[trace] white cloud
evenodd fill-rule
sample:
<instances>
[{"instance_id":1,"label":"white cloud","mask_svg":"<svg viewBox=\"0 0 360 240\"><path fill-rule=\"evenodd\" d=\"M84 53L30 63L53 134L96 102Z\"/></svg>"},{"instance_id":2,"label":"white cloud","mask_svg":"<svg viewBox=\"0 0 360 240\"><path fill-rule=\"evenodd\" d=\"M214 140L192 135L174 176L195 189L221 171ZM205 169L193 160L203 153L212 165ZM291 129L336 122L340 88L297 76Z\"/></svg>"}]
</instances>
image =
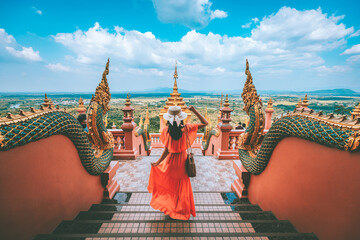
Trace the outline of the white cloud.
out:
<instances>
[{"instance_id":1,"label":"white cloud","mask_svg":"<svg viewBox=\"0 0 360 240\"><path fill-rule=\"evenodd\" d=\"M360 30L357 30L357 31L350 35L350 37L356 37L360 35Z\"/></svg>"},{"instance_id":2,"label":"white cloud","mask_svg":"<svg viewBox=\"0 0 360 240\"><path fill-rule=\"evenodd\" d=\"M6 45L16 42L14 37L11 35L7 34L7 33L4 29L0 28L0 44L2 45Z\"/></svg>"},{"instance_id":3,"label":"white cloud","mask_svg":"<svg viewBox=\"0 0 360 240\"><path fill-rule=\"evenodd\" d=\"M347 59L347 61L348 63L353 64L357 64L359 63L360 65L360 55L355 55L350 57Z\"/></svg>"},{"instance_id":4,"label":"white cloud","mask_svg":"<svg viewBox=\"0 0 360 240\"><path fill-rule=\"evenodd\" d=\"M358 45L354 45L350 48L344 51L342 54L355 54L360 53L360 44L356 44Z\"/></svg>"},{"instance_id":5,"label":"white cloud","mask_svg":"<svg viewBox=\"0 0 360 240\"><path fill-rule=\"evenodd\" d=\"M221 18L219 19L223 18L226 18L228 16L227 13L221 10L217 10L219 9L216 10L211 12L210 19L212 20L216 18Z\"/></svg>"},{"instance_id":6,"label":"white cloud","mask_svg":"<svg viewBox=\"0 0 360 240\"><path fill-rule=\"evenodd\" d=\"M69 72L70 70L70 68L61 64L62 63L58 63L54 64L47 64L46 67L54 71L58 71Z\"/></svg>"},{"instance_id":7,"label":"white cloud","mask_svg":"<svg viewBox=\"0 0 360 240\"><path fill-rule=\"evenodd\" d=\"M36 8L37 7L32 7L35 12L40 15L42 15L42 11Z\"/></svg>"},{"instance_id":8,"label":"white cloud","mask_svg":"<svg viewBox=\"0 0 360 240\"><path fill-rule=\"evenodd\" d=\"M219 80L224 77L233 78L243 72L243 66L246 58L248 58L253 69L263 76L272 76L296 74L297 70L302 71L309 69L313 69L321 75L349 70L350 69L343 66L327 66L325 61L319 54L325 51L346 45L346 39L353 31L353 27L347 28L340 21L344 16L337 17L333 15L329 17L320 11L322 9L301 11L284 7L277 12L260 20L253 18L251 23L255 25L252 31L252 35L248 37L220 35L211 32L203 34L193 30L186 33L180 40L170 42L162 41L149 31L144 33L134 30L127 30L118 26L114 27L115 31L102 28L99 23L86 30L78 30L72 33L59 33L54 36L55 41L65 46L73 52L73 57L68 56L67 61L74 61L83 66L102 66L104 59L110 58L124 78L135 77L137 72L142 77L147 76L157 79L171 75L169 68L173 67L175 60L181 61L182 72L193 79L210 78L216 76ZM189 78L188 84L192 84Z\"/></svg>"},{"instance_id":9,"label":"white cloud","mask_svg":"<svg viewBox=\"0 0 360 240\"><path fill-rule=\"evenodd\" d=\"M255 25L258 21L259 23L259 19L255 17L256 18L252 18L251 21L241 26L243 28L250 28L250 26L254 23Z\"/></svg>"},{"instance_id":10,"label":"white cloud","mask_svg":"<svg viewBox=\"0 0 360 240\"><path fill-rule=\"evenodd\" d=\"M333 65L335 66L328 67L324 65L317 67L314 69L320 74L324 75L328 74L339 73L349 71L349 67L347 66Z\"/></svg>"},{"instance_id":11,"label":"white cloud","mask_svg":"<svg viewBox=\"0 0 360 240\"><path fill-rule=\"evenodd\" d=\"M354 27L347 28L343 23L338 23L344 16L337 17L333 15L329 17L319 8L315 10L308 10L300 11L293 8L286 7L282 7L277 13L263 18L258 27L252 30L252 37L256 40L267 42L274 42L279 47L289 49L298 49L304 51L319 51L336 48L344 43L343 38L354 32Z\"/></svg>"},{"instance_id":12,"label":"white cloud","mask_svg":"<svg viewBox=\"0 0 360 240\"><path fill-rule=\"evenodd\" d=\"M34 51L32 47L20 47L23 49L19 50L16 50L12 47L8 47L8 46L4 48L11 54L16 57L21 58L32 61L41 61L42 59L39 54L39 51Z\"/></svg>"},{"instance_id":13,"label":"white cloud","mask_svg":"<svg viewBox=\"0 0 360 240\"><path fill-rule=\"evenodd\" d=\"M32 61L41 61L42 59L40 56L39 51L35 51L32 47L25 47L18 44L13 36L8 34L5 30L0 28L0 56L3 55L7 56L10 52L10 54L15 57L24 59ZM19 49L21 50L16 50Z\"/></svg>"},{"instance_id":14,"label":"white cloud","mask_svg":"<svg viewBox=\"0 0 360 240\"><path fill-rule=\"evenodd\" d=\"M157 13L158 18L161 22L168 23L182 24L192 29L200 29L206 27L210 21L216 18L227 18L227 13L221 10L211 10L212 3L208 0L153 0L153 4L155 9Z\"/></svg>"}]
</instances>

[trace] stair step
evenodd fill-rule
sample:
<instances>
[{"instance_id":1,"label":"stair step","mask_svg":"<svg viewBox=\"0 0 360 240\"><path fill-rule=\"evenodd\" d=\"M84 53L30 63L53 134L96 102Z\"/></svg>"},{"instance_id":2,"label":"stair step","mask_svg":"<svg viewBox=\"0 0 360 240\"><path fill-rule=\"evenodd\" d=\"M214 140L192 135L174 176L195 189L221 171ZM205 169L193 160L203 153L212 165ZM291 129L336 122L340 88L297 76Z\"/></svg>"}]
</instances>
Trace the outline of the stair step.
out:
<instances>
[{"instance_id":1,"label":"stair step","mask_svg":"<svg viewBox=\"0 0 360 240\"><path fill-rule=\"evenodd\" d=\"M165 220L166 216L161 212L157 211L149 212L130 212L108 211L101 211L97 210L97 211L80 212L75 219L77 220ZM195 218L191 217L190 220L253 220L276 220L276 218L271 212L261 211L232 211L228 212L220 211L198 211Z\"/></svg>"},{"instance_id":2,"label":"stair step","mask_svg":"<svg viewBox=\"0 0 360 240\"><path fill-rule=\"evenodd\" d=\"M136 233L140 234L147 233L223 233L240 233L283 232L296 232L296 230L289 221L285 220L212 220L214 221L206 220L180 221L178 220L130 220L126 221L110 220L76 220L72 221L64 221L54 230L53 234L84 234L107 233Z\"/></svg>"},{"instance_id":3,"label":"stair step","mask_svg":"<svg viewBox=\"0 0 360 240\"><path fill-rule=\"evenodd\" d=\"M236 203L249 203L248 199L238 199L235 193L231 192L193 192L195 204L213 204ZM103 200L102 203L107 204L115 204L119 203L120 204L124 203L143 204L149 204L151 199L151 194L147 192L117 192L114 196L114 198L110 200Z\"/></svg>"},{"instance_id":4,"label":"stair step","mask_svg":"<svg viewBox=\"0 0 360 240\"><path fill-rule=\"evenodd\" d=\"M45 234L36 236L33 240L60 240L64 239L73 240L108 240L112 239L121 240L157 240L159 239L170 240L174 239L179 240L206 240L210 239L215 240L278 240L316 240L318 239L314 234L310 233L225 233L198 233L194 236L188 233L166 233L130 234L115 234L110 233L106 234L59 234L45 235Z\"/></svg>"},{"instance_id":5,"label":"stair step","mask_svg":"<svg viewBox=\"0 0 360 240\"><path fill-rule=\"evenodd\" d=\"M246 204L197 204L195 205L196 211L202 211L206 210L211 211L215 211L219 210L228 211L234 210L235 211L261 211L261 209L258 205ZM150 204L94 204L90 207L89 211L155 211L148 205Z\"/></svg>"}]
</instances>

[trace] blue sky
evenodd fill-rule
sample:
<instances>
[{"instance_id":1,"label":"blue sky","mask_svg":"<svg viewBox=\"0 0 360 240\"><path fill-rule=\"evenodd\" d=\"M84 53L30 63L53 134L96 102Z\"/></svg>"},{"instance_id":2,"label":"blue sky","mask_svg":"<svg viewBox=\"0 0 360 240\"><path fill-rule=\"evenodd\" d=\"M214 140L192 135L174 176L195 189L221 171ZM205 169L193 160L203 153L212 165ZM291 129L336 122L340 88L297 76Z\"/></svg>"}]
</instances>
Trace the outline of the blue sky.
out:
<instances>
[{"instance_id":1,"label":"blue sky","mask_svg":"<svg viewBox=\"0 0 360 240\"><path fill-rule=\"evenodd\" d=\"M314 0L290 1L171 0L93 1L30 1L0 1L0 92L26 92L30 91L45 92L68 92L93 91L100 80L107 58L110 57L110 73L108 77L111 91L133 91L172 86L174 63L178 60L179 88L200 91L211 90L242 89L245 79L244 73L245 59L249 59L250 67L257 89L266 90L312 90L336 88L347 88L360 91L360 1L318 1Z\"/></svg>"}]
</instances>

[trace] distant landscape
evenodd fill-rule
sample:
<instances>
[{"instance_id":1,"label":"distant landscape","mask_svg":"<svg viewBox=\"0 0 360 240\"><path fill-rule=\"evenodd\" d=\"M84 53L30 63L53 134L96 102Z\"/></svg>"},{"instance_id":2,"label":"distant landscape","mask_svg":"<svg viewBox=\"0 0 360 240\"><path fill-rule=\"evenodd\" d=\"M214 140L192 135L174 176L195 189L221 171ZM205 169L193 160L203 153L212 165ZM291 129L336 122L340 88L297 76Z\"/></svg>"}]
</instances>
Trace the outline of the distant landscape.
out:
<instances>
[{"instance_id":1,"label":"distant landscape","mask_svg":"<svg viewBox=\"0 0 360 240\"><path fill-rule=\"evenodd\" d=\"M309 107L317 111L322 111L327 114L333 112L340 115L348 114L352 111L357 103L360 102L360 93L347 89L331 89L303 92L259 91L265 109L270 96L273 101L273 107L275 111L272 117L277 117L289 111L293 111L299 100L304 98L305 94L308 94ZM138 92L130 93L132 105L135 109L135 121L138 125L141 117L145 117L147 105L149 107L150 125L150 132L159 132L160 120L158 114L163 107L173 88L163 88L161 89L156 89L152 92ZM0 117L4 117L8 113L17 114L20 110L27 110L31 107L39 108L43 101L44 97L44 93L0 93ZM187 105L194 105L203 115L207 109L213 127L217 122L217 117L219 112L221 93L194 92L178 89ZM77 117L78 98L83 97L86 106L91 99L92 93L47 93L48 97L57 105ZM126 96L126 92L114 92L110 104L111 109L108 114L108 129L114 124L120 129L122 122L122 113L121 109L124 105ZM231 117L233 126L237 126L239 122L245 123L248 117L243 110L243 101L241 97L242 90L233 90L230 92L223 92L223 94L229 94L229 100L230 106L233 110Z\"/></svg>"}]
</instances>

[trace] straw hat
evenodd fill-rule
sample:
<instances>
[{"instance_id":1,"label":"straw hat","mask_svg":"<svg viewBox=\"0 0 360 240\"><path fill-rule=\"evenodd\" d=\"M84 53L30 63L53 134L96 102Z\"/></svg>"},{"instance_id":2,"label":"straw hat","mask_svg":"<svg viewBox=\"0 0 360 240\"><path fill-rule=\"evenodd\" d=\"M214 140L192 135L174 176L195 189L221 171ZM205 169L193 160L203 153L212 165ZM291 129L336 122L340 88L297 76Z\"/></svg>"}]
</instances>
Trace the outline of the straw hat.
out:
<instances>
[{"instance_id":1,"label":"straw hat","mask_svg":"<svg viewBox=\"0 0 360 240\"><path fill-rule=\"evenodd\" d=\"M186 119L188 113L182 112L181 107L177 106L171 106L168 108L168 112L163 115L163 118L168 121L173 125L174 120L175 121L177 125L178 126L179 126L182 120Z\"/></svg>"}]
</instances>

